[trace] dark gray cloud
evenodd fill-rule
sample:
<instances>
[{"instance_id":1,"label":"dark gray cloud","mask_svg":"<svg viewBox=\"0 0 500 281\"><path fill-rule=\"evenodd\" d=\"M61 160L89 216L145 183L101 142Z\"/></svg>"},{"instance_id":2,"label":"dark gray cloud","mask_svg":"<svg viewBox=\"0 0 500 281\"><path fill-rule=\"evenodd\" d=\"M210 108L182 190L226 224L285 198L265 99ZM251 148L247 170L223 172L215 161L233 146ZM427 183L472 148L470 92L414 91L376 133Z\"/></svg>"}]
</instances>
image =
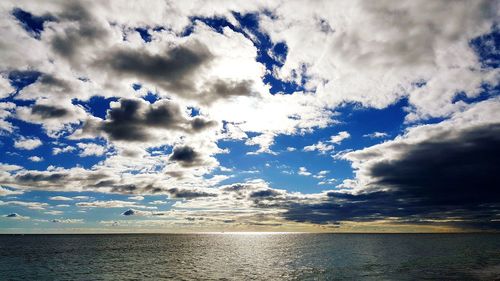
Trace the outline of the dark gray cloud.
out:
<instances>
[{"instance_id":1,"label":"dark gray cloud","mask_svg":"<svg viewBox=\"0 0 500 281\"><path fill-rule=\"evenodd\" d=\"M50 173L30 172L25 172L27 173L20 174L16 174L15 178L16 182L25 183L30 183L45 182L56 183L66 178L68 174L60 173Z\"/></svg>"},{"instance_id":2,"label":"dark gray cloud","mask_svg":"<svg viewBox=\"0 0 500 281\"><path fill-rule=\"evenodd\" d=\"M20 215L16 213L11 213L4 216L8 218L13 218L20 217Z\"/></svg>"},{"instance_id":3,"label":"dark gray cloud","mask_svg":"<svg viewBox=\"0 0 500 281\"><path fill-rule=\"evenodd\" d=\"M321 203L311 204L292 203L287 206L286 218L295 221L302 221L320 223L340 221L367 221L392 217L407 222L428 222L434 220L456 220L452 224L482 228L498 228L500 225L496 219L500 205L500 157L500 124L475 127L459 132L447 132L426 141L401 147L405 151L398 159L391 161L381 161L371 166L367 172L373 180L370 184L376 191L357 195L332 192L328 194L328 200Z\"/></svg>"},{"instance_id":4,"label":"dark gray cloud","mask_svg":"<svg viewBox=\"0 0 500 281\"><path fill-rule=\"evenodd\" d=\"M175 146L172 153L170 156L168 160L178 162L181 166L186 167L190 167L202 165L204 161L203 160L201 154L195 151L192 147L186 146Z\"/></svg>"},{"instance_id":5,"label":"dark gray cloud","mask_svg":"<svg viewBox=\"0 0 500 281\"><path fill-rule=\"evenodd\" d=\"M212 120L206 120L205 118L197 117L196 117L191 120L191 127L194 132L197 132L202 131L208 128L213 127L217 125L217 122Z\"/></svg>"},{"instance_id":6,"label":"dark gray cloud","mask_svg":"<svg viewBox=\"0 0 500 281\"><path fill-rule=\"evenodd\" d=\"M132 194L140 188L137 185L133 184L115 184L117 185L112 185L111 190L111 192L125 194Z\"/></svg>"},{"instance_id":7,"label":"dark gray cloud","mask_svg":"<svg viewBox=\"0 0 500 281\"><path fill-rule=\"evenodd\" d=\"M43 74L38 78L37 82L38 82L44 85L53 86L60 88L64 90L69 91L71 90L69 83L50 74Z\"/></svg>"},{"instance_id":8,"label":"dark gray cloud","mask_svg":"<svg viewBox=\"0 0 500 281\"><path fill-rule=\"evenodd\" d=\"M260 190L250 193L249 197L252 198L271 198L279 195L281 194L277 191L272 189L263 189L265 190Z\"/></svg>"},{"instance_id":9,"label":"dark gray cloud","mask_svg":"<svg viewBox=\"0 0 500 281\"><path fill-rule=\"evenodd\" d=\"M165 189L168 193L170 198L180 198L191 199L203 197L214 197L218 195L216 194L198 190L173 188Z\"/></svg>"},{"instance_id":10,"label":"dark gray cloud","mask_svg":"<svg viewBox=\"0 0 500 281\"><path fill-rule=\"evenodd\" d=\"M188 133L195 133L215 125L217 123L198 117L190 120L184 116L179 106L171 101L165 100L158 101L153 104L147 103L141 100L131 99L121 99L118 107L114 107L108 110L106 121L101 124L97 129L105 132L112 140L130 141L132 142L152 140L151 129L162 129L178 131L184 131Z\"/></svg>"},{"instance_id":11,"label":"dark gray cloud","mask_svg":"<svg viewBox=\"0 0 500 281\"><path fill-rule=\"evenodd\" d=\"M205 86L205 90L201 91L197 98L204 104L210 104L218 100L224 99L228 99L232 97L243 96L251 96L253 93L251 87L253 82L246 80L242 81L238 81L224 80L218 79L210 83Z\"/></svg>"},{"instance_id":12,"label":"dark gray cloud","mask_svg":"<svg viewBox=\"0 0 500 281\"><path fill-rule=\"evenodd\" d=\"M152 54L142 49L138 50L134 49L113 49L105 53L103 57L96 61L95 65L109 70L117 76L122 77L132 77L143 81L152 83L168 91L172 91L178 94L193 90L193 81L195 72L205 65L209 63L213 57L207 47L197 41L189 46L177 46L158 54Z\"/></svg>"},{"instance_id":13,"label":"dark gray cloud","mask_svg":"<svg viewBox=\"0 0 500 281\"><path fill-rule=\"evenodd\" d=\"M236 183L237 184L233 184L222 187L221 190L227 192L238 192L246 189L250 187L249 186L244 184Z\"/></svg>"},{"instance_id":14,"label":"dark gray cloud","mask_svg":"<svg viewBox=\"0 0 500 281\"><path fill-rule=\"evenodd\" d=\"M55 34L50 40L50 45L54 52L70 60L77 58L80 50L81 50L86 46L92 45L98 42L106 39L110 35L108 30L100 21L96 19L88 9L88 8L78 1L68 1L63 3L63 11L54 17L58 20L56 21L73 23L61 32Z\"/></svg>"},{"instance_id":15,"label":"dark gray cloud","mask_svg":"<svg viewBox=\"0 0 500 281\"><path fill-rule=\"evenodd\" d=\"M126 211L122 213L122 215L127 216L132 216L136 214L136 211L132 209L130 209L126 210Z\"/></svg>"},{"instance_id":16,"label":"dark gray cloud","mask_svg":"<svg viewBox=\"0 0 500 281\"><path fill-rule=\"evenodd\" d=\"M69 114L68 110L67 109L54 106L37 104L38 105L34 105L31 109L32 114L38 115L42 117L43 118L58 118L63 117Z\"/></svg>"}]
</instances>

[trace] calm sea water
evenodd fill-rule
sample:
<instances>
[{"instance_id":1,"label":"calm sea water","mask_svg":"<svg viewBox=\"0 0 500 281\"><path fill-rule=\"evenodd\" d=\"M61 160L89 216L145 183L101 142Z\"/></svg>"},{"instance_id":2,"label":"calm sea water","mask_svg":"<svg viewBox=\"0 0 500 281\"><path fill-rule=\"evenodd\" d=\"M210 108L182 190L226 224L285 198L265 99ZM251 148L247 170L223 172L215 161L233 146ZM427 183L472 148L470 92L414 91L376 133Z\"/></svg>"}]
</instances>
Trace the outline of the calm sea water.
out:
<instances>
[{"instance_id":1,"label":"calm sea water","mask_svg":"<svg viewBox=\"0 0 500 281\"><path fill-rule=\"evenodd\" d=\"M0 280L237 280L420 280L424 279L447 280L500 280L500 235L488 234L278 234L257 235L213 234L175 235L171 234L151 235L0 235Z\"/></svg>"}]
</instances>

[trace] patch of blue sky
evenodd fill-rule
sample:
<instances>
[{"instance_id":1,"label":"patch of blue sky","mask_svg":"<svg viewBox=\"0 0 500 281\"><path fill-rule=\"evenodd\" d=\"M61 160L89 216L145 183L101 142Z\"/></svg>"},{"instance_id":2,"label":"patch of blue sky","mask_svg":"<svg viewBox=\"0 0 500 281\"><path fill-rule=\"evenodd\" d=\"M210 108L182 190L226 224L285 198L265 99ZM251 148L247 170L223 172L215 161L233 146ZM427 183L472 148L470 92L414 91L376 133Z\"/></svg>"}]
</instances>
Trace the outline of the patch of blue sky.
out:
<instances>
[{"instance_id":1,"label":"patch of blue sky","mask_svg":"<svg viewBox=\"0 0 500 281\"><path fill-rule=\"evenodd\" d=\"M477 37L470 41L470 44L478 56L483 68L500 68L500 28L497 24L492 28L492 32Z\"/></svg>"},{"instance_id":2,"label":"patch of blue sky","mask_svg":"<svg viewBox=\"0 0 500 281\"><path fill-rule=\"evenodd\" d=\"M36 16L30 13L19 8L14 8L11 13L21 24L24 29L34 37L37 39L40 39L41 32L44 30L44 22L55 19L49 15L43 16Z\"/></svg>"},{"instance_id":3,"label":"patch of blue sky","mask_svg":"<svg viewBox=\"0 0 500 281\"><path fill-rule=\"evenodd\" d=\"M59 167L68 168L76 167L78 165L85 168L89 168L101 161L105 159L105 155L99 156L94 156L78 157L78 148L73 151L61 153L56 155L53 154L53 148L58 147L72 146L76 147L79 142L89 142L99 144L104 146L107 143L102 139L97 138L91 141L84 141L72 140L65 138L57 139L58 145L53 144L56 140L46 135L42 130L41 125L28 123L16 119L10 120L14 126L17 127L16 134L21 135L27 138L38 138L43 144L31 150L22 150L15 148L14 144L17 138L12 138L12 136L4 136L0 135L0 139L2 143L2 148L0 151L0 157L3 162L22 166L27 169L40 170L45 170L51 165ZM33 156L43 157L43 161L35 162L28 159Z\"/></svg>"},{"instance_id":4,"label":"patch of blue sky","mask_svg":"<svg viewBox=\"0 0 500 281\"><path fill-rule=\"evenodd\" d=\"M107 112L107 111L110 107L110 103L116 101L120 100L119 99L114 97L108 98L107 98L100 96L94 96L89 99L90 100L85 101L77 100L72 100L73 104L76 104L81 105L89 112L94 116L103 119L105 119Z\"/></svg>"},{"instance_id":5,"label":"patch of blue sky","mask_svg":"<svg viewBox=\"0 0 500 281\"><path fill-rule=\"evenodd\" d=\"M152 37L147 28L141 27L139 27L135 29L140 35L143 41L147 43L147 42L151 42L152 38Z\"/></svg>"}]
</instances>

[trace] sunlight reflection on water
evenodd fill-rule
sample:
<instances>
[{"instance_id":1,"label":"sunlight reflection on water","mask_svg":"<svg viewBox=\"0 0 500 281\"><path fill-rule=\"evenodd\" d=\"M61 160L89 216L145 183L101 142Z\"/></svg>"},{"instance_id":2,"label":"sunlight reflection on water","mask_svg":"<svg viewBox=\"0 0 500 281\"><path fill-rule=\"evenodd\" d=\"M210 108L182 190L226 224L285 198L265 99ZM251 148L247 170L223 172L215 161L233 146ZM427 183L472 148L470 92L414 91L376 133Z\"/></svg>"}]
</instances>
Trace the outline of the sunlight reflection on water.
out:
<instances>
[{"instance_id":1,"label":"sunlight reflection on water","mask_svg":"<svg viewBox=\"0 0 500 281\"><path fill-rule=\"evenodd\" d=\"M233 233L203 234L149 235L52 235L0 236L0 280L200 280L329 280L333 279L400 280L431 278L453 280L492 280L499 277L500 253L500 240L498 235L459 234L449 235L427 235L327 234Z\"/></svg>"}]
</instances>

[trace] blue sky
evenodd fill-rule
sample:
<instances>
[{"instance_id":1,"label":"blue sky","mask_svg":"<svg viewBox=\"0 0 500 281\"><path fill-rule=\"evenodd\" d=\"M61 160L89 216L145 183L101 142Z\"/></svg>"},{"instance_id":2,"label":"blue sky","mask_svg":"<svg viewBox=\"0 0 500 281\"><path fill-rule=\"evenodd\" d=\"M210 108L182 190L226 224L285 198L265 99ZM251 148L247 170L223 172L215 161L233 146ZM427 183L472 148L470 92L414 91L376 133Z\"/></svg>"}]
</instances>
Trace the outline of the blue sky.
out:
<instances>
[{"instance_id":1,"label":"blue sky","mask_svg":"<svg viewBox=\"0 0 500 281\"><path fill-rule=\"evenodd\" d=\"M500 126L498 5L485 1L491 9L483 9L479 1L453 2L451 13L447 3L435 3L433 8L404 1L391 6L381 3L293 2L203 3L193 6L174 1L131 5L113 1L108 5L77 1L56 3L8 1L1 6L3 41L0 68L0 229L4 232L171 232L210 231L473 231L498 229L498 178L493 174L500 162L493 156L498 150Z\"/></svg>"}]
</instances>

